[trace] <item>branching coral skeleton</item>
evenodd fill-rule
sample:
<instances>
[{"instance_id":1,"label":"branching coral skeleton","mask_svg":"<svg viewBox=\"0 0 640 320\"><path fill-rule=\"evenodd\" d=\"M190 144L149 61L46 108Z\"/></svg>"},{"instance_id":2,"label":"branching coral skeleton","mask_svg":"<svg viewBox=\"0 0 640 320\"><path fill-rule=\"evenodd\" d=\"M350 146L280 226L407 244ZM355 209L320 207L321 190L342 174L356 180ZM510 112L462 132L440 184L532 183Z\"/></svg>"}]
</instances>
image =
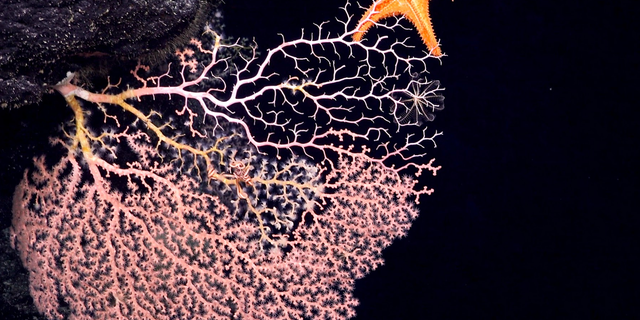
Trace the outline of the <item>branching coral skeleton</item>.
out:
<instances>
[{"instance_id":1,"label":"branching coral skeleton","mask_svg":"<svg viewBox=\"0 0 640 320\"><path fill-rule=\"evenodd\" d=\"M401 19L378 25L379 36L369 31L366 42L353 41L353 36L371 16L358 23L344 6L345 17L335 25L327 22L317 25L313 34L287 41L259 56L255 45L248 48L235 41L230 43L210 29L175 54L178 62L159 72L140 64L132 71L133 78L109 85L100 93L90 92L74 82L73 73L54 87L63 96L74 113L73 124L63 127L66 137L52 138L52 153L35 159L33 169L26 172L14 195L12 241L30 275L31 293L40 311L53 319L340 319L353 317L358 302L353 295L355 281L383 264L382 251L396 238L405 236L417 214L421 196L433 193L421 177L424 172L435 175L440 168L427 153L441 132L430 129L419 120L442 106L439 83L423 78L432 52L414 39L397 40L392 32L403 28ZM124 89L122 83L138 83Z\"/></svg>"},{"instance_id":2,"label":"branching coral skeleton","mask_svg":"<svg viewBox=\"0 0 640 320\"><path fill-rule=\"evenodd\" d=\"M212 153L220 156L219 162L241 163L241 159L222 159L223 150L214 145L207 149L200 149L172 138L166 132L174 129L172 125L153 120L159 116L155 111L145 114L126 100L165 95L184 98L183 108L176 110L176 115L188 115L189 135L203 139L213 134L197 128L198 121L209 123L213 132L223 122L238 125L250 145L260 150L275 150L278 159L283 151L305 154L316 161L335 159L332 155L364 157L368 161L383 164L397 173L408 168L417 169L416 176L426 169L431 170L431 164L422 164L417 160L426 157L425 143L435 144L435 139L441 132L431 132L418 120L422 117L430 121L432 111L441 107L429 101L429 97L439 96L439 82L427 82L423 79L412 80L403 88L399 87L408 74L425 74L426 60L432 55L426 50L419 55L405 57L396 53L397 47L412 48L407 39L401 41L382 36L371 46L351 39L356 29L347 31L352 17L345 7L344 33L331 36L324 23L317 25L316 34L309 39L302 38L288 41L269 51L263 59L259 58L254 47L239 63L224 55L228 51L246 49L237 42L227 44L218 34L209 29L203 35L213 37L209 46L193 38L190 47L177 51L180 83L173 84L175 70L170 65L166 73L156 76L141 76L150 69L140 64L132 73L142 86L117 93L93 93L73 84L71 75L55 87L66 98L76 115L75 141L90 159L93 155L87 139L100 140L87 134L82 110L75 97L95 103L115 105L132 114L157 136L157 145L165 144L175 149L181 160L185 152L193 157L192 167L230 188L235 187L239 198L248 200L252 180L263 183L259 177L251 177L247 167L239 179L233 164L223 173L212 160ZM216 70L237 70L227 79L217 76ZM380 25L391 30L401 27L399 19L393 25ZM289 70L275 70L278 64L292 66ZM389 105L393 106L391 113L383 111ZM203 161L205 167L202 171L198 159ZM306 52L308 56L298 56L299 51ZM393 142L404 135L404 141ZM295 185L301 190L309 186Z\"/></svg>"}]
</instances>

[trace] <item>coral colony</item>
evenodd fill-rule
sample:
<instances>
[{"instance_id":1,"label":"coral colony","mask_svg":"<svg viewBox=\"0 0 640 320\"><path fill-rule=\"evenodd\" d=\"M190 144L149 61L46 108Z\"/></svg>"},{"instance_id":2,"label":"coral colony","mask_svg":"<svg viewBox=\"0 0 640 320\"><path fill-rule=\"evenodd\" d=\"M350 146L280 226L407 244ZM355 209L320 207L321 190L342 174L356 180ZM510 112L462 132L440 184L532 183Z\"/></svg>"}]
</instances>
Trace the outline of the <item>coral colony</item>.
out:
<instances>
[{"instance_id":1,"label":"coral colony","mask_svg":"<svg viewBox=\"0 0 640 320\"><path fill-rule=\"evenodd\" d=\"M258 57L255 47L246 47L237 42L230 43L208 28L201 39L176 52L176 61L158 73L138 64L131 78L97 93L82 89L71 74L54 88L63 95L74 114L73 121L64 125L59 136L51 139L52 152L36 159L14 194L12 241L30 275L30 288L36 307L50 319L92 319L342 319L355 317L354 283L383 263L381 251L407 232L418 213L417 205L423 195L432 194L421 178L440 169L427 154L440 134L424 125L443 104L439 82L425 79L427 59L442 55L437 47L410 47L411 39L394 39L395 32L406 32L406 22L399 16L378 23L377 10L369 10L358 23L345 5L346 18L336 20L343 33L328 33L329 23L318 24L314 34L287 41ZM359 42L352 38L367 23L376 25Z\"/></svg>"}]
</instances>

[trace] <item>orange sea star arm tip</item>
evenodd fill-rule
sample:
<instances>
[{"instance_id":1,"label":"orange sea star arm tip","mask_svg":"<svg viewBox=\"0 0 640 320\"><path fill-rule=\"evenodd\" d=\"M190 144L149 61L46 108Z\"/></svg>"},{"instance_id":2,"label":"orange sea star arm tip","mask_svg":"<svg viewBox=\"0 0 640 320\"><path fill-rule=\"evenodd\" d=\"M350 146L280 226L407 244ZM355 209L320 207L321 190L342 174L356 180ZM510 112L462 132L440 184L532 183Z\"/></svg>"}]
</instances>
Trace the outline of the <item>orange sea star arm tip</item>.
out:
<instances>
[{"instance_id":1,"label":"orange sea star arm tip","mask_svg":"<svg viewBox=\"0 0 640 320\"><path fill-rule=\"evenodd\" d=\"M408 19L414 26L420 35L423 41L433 56L437 57L442 56L442 52L440 48L430 21L428 5L428 0L382 0L373 4L365 13L359 22L360 26L353 36L353 41L360 41L366 32L377 22L388 17L401 15ZM378 12L370 14L374 10ZM371 21L364 21L368 19Z\"/></svg>"}]
</instances>

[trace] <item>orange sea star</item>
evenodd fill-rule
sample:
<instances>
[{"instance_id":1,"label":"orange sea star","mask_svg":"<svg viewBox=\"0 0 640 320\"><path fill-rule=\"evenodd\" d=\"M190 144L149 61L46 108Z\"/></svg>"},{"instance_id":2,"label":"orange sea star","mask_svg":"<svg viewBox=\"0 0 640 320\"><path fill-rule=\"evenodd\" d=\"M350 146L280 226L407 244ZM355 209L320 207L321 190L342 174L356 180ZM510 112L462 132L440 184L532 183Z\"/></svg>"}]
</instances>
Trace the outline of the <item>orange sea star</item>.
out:
<instances>
[{"instance_id":1,"label":"orange sea star","mask_svg":"<svg viewBox=\"0 0 640 320\"><path fill-rule=\"evenodd\" d=\"M439 57L443 55L437 40L431 22L429 14L428 0L380 0L375 2L365 13L359 22L360 27L353 36L354 41L360 41L363 35L377 22L388 17L401 15L408 19L416 28L425 44L434 56ZM363 23L361 23L368 19L370 20Z\"/></svg>"}]
</instances>

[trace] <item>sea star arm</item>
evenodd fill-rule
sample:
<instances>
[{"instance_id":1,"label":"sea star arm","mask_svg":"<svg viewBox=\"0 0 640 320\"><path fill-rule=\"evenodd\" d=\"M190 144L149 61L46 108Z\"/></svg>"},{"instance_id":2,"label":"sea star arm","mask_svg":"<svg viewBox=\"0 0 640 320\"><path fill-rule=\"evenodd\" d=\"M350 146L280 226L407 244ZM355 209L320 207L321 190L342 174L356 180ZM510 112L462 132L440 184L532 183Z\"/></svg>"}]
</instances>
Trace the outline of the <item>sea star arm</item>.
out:
<instances>
[{"instance_id":1,"label":"sea star arm","mask_svg":"<svg viewBox=\"0 0 640 320\"><path fill-rule=\"evenodd\" d=\"M430 20L428 4L430 0L380 0L374 2L370 8L365 13L358 23L359 27L352 37L356 41L360 41L364 34L377 22L388 17L401 15L408 19L415 27L427 47L435 57L439 57L443 54L441 50Z\"/></svg>"}]
</instances>

